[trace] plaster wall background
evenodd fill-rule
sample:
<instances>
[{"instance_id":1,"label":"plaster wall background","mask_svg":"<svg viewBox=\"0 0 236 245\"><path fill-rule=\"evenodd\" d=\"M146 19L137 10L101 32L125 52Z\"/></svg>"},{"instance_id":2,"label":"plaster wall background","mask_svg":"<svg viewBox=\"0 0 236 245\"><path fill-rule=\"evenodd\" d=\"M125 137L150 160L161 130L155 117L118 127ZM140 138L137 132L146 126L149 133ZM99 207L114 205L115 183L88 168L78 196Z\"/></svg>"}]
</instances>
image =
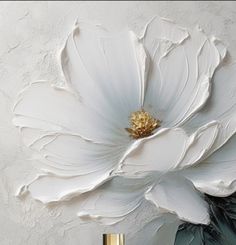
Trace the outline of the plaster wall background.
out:
<instances>
[{"instance_id":1,"label":"plaster wall background","mask_svg":"<svg viewBox=\"0 0 236 245\"><path fill-rule=\"evenodd\" d=\"M103 227L96 224L81 225L76 215L76 199L58 206L47 207L27 196L22 199L14 197L17 187L25 180L30 179L36 171L30 158L31 154L29 150L23 146L18 130L12 125L12 108L17 94L23 86L34 80L43 79L58 83L63 82L58 61L58 52L62 47L68 34L71 30L76 19L93 21L101 23L110 29L118 30L127 25L132 29L138 31L152 16L157 15L171 19L184 27L191 28L198 24L204 29L207 34L213 34L222 40L227 46L230 55L229 59L236 60L236 2L231 1L221 2L208 1L176 2L167 1L157 2L152 1L148 2L141 1L137 2L95 2L89 1L79 2L33 2L0 2L0 228L0 245L11 244L15 245L22 244L58 245L89 244L101 244L101 233L108 231L125 232L133 226L133 217L137 220L135 229L139 228L140 224L152 216L151 206L143 207L147 211L142 214L135 214L120 225L110 228Z\"/></svg>"}]
</instances>

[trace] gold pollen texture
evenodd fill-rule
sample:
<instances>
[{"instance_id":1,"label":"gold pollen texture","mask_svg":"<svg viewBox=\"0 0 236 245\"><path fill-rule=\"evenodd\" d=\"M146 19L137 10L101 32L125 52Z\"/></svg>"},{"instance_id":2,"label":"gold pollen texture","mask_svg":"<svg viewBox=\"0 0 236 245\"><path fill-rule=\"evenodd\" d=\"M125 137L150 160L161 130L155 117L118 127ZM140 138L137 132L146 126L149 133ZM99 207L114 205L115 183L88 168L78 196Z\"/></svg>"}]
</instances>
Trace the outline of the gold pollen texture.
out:
<instances>
[{"instance_id":1,"label":"gold pollen texture","mask_svg":"<svg viewBox=\"0 0 236 245\"><path fill-rule=\"evenodd\" d=\"M126 131L128 131L131 137L135 139L146 137L152 135L153 131L157 128L161 126L161 122L153 117L147 112L143 110L138 111L134 112L133 112L130 117L130 123L131 127L130 128L126 128Z\"/></svg>"}]
</instances>

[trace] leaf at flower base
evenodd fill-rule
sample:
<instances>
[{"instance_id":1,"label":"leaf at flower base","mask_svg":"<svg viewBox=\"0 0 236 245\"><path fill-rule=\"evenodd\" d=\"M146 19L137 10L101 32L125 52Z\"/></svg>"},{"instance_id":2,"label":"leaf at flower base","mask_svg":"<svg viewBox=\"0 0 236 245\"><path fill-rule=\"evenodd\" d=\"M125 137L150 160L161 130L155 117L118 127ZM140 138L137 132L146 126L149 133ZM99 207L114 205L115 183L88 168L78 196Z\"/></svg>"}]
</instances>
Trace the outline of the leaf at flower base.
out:
<instances>
[{"instance_id":1,"label":"leaf at flower base","mask_svg":"<svg viewBox=\"0 0 236 245\"><path fill-rule=\"evenodd\" d=\"M236 242L236 194L223 198L206 195L206 199L209 205L210 209L211 221L208 226L202 225L194 225L189 223L185 223L180 226L176 236L175 245L234 245Z\"/></svg>"}]
</instances>

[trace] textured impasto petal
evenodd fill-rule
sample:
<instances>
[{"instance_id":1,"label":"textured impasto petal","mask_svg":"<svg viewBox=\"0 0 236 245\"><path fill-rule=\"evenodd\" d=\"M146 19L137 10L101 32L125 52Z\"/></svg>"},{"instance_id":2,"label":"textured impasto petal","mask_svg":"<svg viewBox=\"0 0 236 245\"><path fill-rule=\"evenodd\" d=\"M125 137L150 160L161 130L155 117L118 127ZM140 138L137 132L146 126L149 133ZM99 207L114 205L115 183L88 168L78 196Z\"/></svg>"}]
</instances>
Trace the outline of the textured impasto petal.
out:
<instances>
[{"instance_id":1,"label":"textured impasto petal","mask_svg":"<svg viewBox=\"0 0 236 245\"><path fill-rule=\"evenodd\" d=\"M40 81L32 84L25 88L20 95L14 108L15 117L13 123L20 128L33 128L53 133L67 133L77 135L94 142L99 143L119 144L130 141L125 132L125 130L120 128L122 126L115 123L114 124L111 117L110 120L106 119L100 114L88 108L73 94L64 89L60 89L53 87L47 82ZM97 104L98 108L101 105Z\"/></svg>"},{"instance_id":2,"label":"textured impasto petal","mask_svg":"<svg viewBox=\"0 0 236 245\"><path fill-rule=\"evenodd\" d=\"M155 82L150 82L150 87L148 87L146 97L146 108L153 111L158 118L162 120L162 125L168 127L179 125L191 118L194 114L202 108L205 104L210 95L211 89L211 79L215 70L223 59L225 57L226 51L225 47L217 40L213 37L209 38L198 28L194 29L196 30L190 31L190 37L180 43L166 55L160 58L157 62L154 59L153 73L158 74L158 78L155 79L156 85L151 85Z\"/></svg>"},{"instance_id":3,"label":"textured impasto petal","mask_svg":"<svg viewBox=\"0 0 236 245\"><path fill-rule=\"evenodd\" d=\"M180 219L194 223L208 224L209 220L208 208L207 204L196 190L191 182L183 177L178 176L174 174L169 174L160 179L157 184L145 194L146 199L154 203L157 207L165 210L172 213L177 214Z\"/></svg>"},{"instance_id":4,"label":"textured impasto petal","mask_svg":"<svg viewBox=\"0 0 236 245\"><path fill-rule=\"evenodd\" d=\"M205 193L215 196L226 196L231 194L236 191L236 153L235 149L236 137L235 135L231 140L220 149L213 154L198 165L192 168L187 169L181 172L184 176L192 181L196 188Z\"/></svg>"},{"instance_id":5,"label":"textured impasto petal","mask_svg":"<svg viewBox=\"0 0 236 245\"><path fill-rule=\"evenodd\" d=\"M90 174L72 177L54 175L50 173L45 173L37 175L33 180L19 187L16 193L16 196L21 196L29 192L33 198L45 204L67 200L80 195L85 192L88 192L109 179L109 172L99 172L95 173Z\"/></svg>"},{"instance_id":6,"label":"textured impasto petal","mask_svg":"<svg viewBox=\"0 0 236 245\"><path fill-rule=\"evenodd\" d=\"M51 86L46 82L36 82L27 87L20 95L14 109L15 114L14 123L20 128L25 144L36 152L33 158L39 162L39 167L43 172L30 183L22 186L21 189L30 191L35 198L44 202L48 202L62 200L75 193L81 193L92 189L109 178L113 170L117 168L120 160L125 152L130 140L127 136L123 138L118 129L111 122L107 122L102 116L83 106L75 95L63 89L58 89ZM52 189L46 186L54 187Z\"/></svg>"},{"instance_id":7,"label":"textured impasto petal","mask_svg":"<svg viewBox=\"0 0 236 245\"><path fill-rule=\"evenodd\" d=\"M136 175L148 173L155 171L160 172L165 172L184 167L197 163L210 149L216 138L218 130L218 125L216 122L212 122L205 125L191 135L187 135L185 131L180 128L166 129L162 129L152 136L140 140L136 142L136 148L132 145L133 149L130 154L129 153L121 166L121 171L127 175Z\"/></svg>"},{"instance_id":8,"label":"textured impasto petal","mask_svg":"<svg viewBox=\"0 0 236 245\"><path fill-rule=\"evenodd\" d=\"M120 177L116 177L111 180L100 187L94 191L83 195L83 201L78 207L79 209L78 216L85 220L95 220L104 224L109 225L114 224L123 220L127 216L137 209L141 204L144 201L143 194L148 188L151 183L151 179L128 179Z\"/></svg>"},{"instance_id":9,"label":"textured impasto petal","mask_svg":"<svg viewBox=\"0 0 236 245\"><path fill-rule=\"evenodd\" d=\"M189 34L187 30L177 25L173 22L167 19L161 18L156 16L147 24L144 30L143 35L143 42L146 49L151 59L148 77L148 85L146 90L145 101L145 107L155 115L157 118L162 116L159 109L161 105L159 104L160 102L159 98L162 85L163 81L160 70L159 65L160 60L167 55L173 49L189 38Z\"/></svg>"},{"instance_id":10,"label":"textured impasto petal","mask_svg":"<svg viewBox=\"0 0 236 245\"><path fill-rule=\"evenodd\" d=\"M212 148L207 155L209 155L218 149L229 140L231 136L235 134L236 130L236 104L235 100L236 86L235 79L236 81L236 63L228 66L224 66L215 73L213 84L213 88L212 95L209 101L204 109L200 111L197 115L184 126L188 130L198 127L213 119L218 121L220 124L218 136Z\"/></svg>"},{"instance_id":11,"label":"textured impasto petal","mask_svg":"<svg viewBox=\"0 0 236 245\"><path fill-rule=\"evenodd\" d=\"M39 138L30 145L31 149L35 150L34 159L40 160L44 169L48 172L56 173L60 175L67 176L83 175L99 171L103 172L110 171L115 168L116 168L119 162L126 150L126 145L110 145L98 144L91 142L86 141L75 135L65 134L56 134L54 135L46 135L43 137ZM23 132L24 135L24 129Z\"/></svg>"},{"instance_id":12,"label":"textured impasto petal","mask_svg":"<svg viewBox=\"0 0 236 245\"><path fill-rule=\"evenodd\" d=\"M189 37L189 34L187 30L179 26L171 20L157 16L155 16L147 23L140 38L142 41L147 51L150 56L152 61L156 61L158 62L161 58L165 56L175 47L182 43L185 39Z\"/></svg>"},{"instance_id":13,"label":"textured impasto petal","mask_svg":"<svg viewBox=\"0 0 236 245\"><path fill-rule=\"evenodd\" d=\"M146 79L146 75L148 68L148 59L143 46L136 35L131 31L125 30L120 33L114 33L107 31L99 25L95 25L83 23L78 24L68 38L66 44L61 54L61 64L67 83L77 90L84 104L97 112L107 119L122 122L124 128L128 126L128 118L131 112L139 110L143 102Z\"/></svg>"},{"instance_id":14,"label":"textured impasto petal","mask_svg":"<svg viewBox=\"0 0 236 245\"><path fill-rule=\"evenodd\" d=\"M211 151L212 147L215 143L216 139L217 139L220 125L216 122L212 122L205 125L200 128L194 133L191 136L188 142L188 145L186 145L187 150L179 162L178 167L180 169L189 167L189 166L198 164L201 160L205 158L207 154Z\"/></svg>"},{"instance_id":15,"label":"textured impasto petal","mask_svg":"<svg viewBox=\"0 0 236 245\"><path fill-rule=\"evenodd\" d=\"M57 134L59 135L52 135L39 138L31 144L31 148L37 152L34 155L33 159L37 160L38 166L45 173L41 174L32 181L20 187L20 191L18 195L28 190L34 198L44 203L53 202L68 199L74 196L91 190L111 178L112 171L117 168L119 162L126 149L126 146L112 146L92 143L84 140L77 136L73 135Z\"/></svg>"}]
</instances>

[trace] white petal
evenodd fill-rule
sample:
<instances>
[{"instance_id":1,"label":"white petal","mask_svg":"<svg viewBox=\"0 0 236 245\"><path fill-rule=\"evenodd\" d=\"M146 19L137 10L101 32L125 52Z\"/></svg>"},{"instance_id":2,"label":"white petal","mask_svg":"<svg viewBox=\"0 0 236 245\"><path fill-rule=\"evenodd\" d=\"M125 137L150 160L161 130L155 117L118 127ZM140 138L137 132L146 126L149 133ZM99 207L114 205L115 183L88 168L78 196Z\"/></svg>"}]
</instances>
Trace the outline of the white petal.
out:
<instances>
[{"instance_id":1,"label":"white petal","mask_svg":"<svg viewBox=\"0 0 236 245\"><path fill-rule=\"evenodd\" d=\"M156 133L155 135L140 140L136 142L137 146L127 157L124 161L121 167L123 172L129 175L142 173L147 172L158 171L162 172L168 171L174 168L177 163L185 150L185 145L188 138L184 131L178 127L174 129L166 129ZM168 150L171 149L171 151Z\"/></svg>"},{"instance_id":2,"label":"white petal","mask_svg":"<svg viewBox=\"0 0 236 245\"><path fill-rule=\"evenodd\" d=\"M126 145L121 146L97 144L83 140L79 136L59 133L50 135L47 134L38 136L34 129L27 129L26 135L35 136L33 137L28 137L27 140L28 146L35 151L33 159L38 161L38 168L47 173L40 175L31 182L20 187L25 191L28 190L34 198L45 203L67 199L73 196L93 189L110 178L114 169L118 167L119 162L126 150ZM25 129L23 128L23 134Z\"/></svg>"},{"instance_id":3,"label":"white petal","mask_svg":"<svg viewBox=\"0 0 236 245\"><path fill-rule=\"evenodd\" d=\"M61 175L83 175L98 172L104 172L110 171L117 168L118 164L120 160L123 156L125 152L127 147L125 145L119 146L113 146L98 144L87 142L77 136L69 135L57 135L54 139L44 142L40 143L40 149L41 159L44 163L48 164L49 169L55 173L59 173Z\"/></svg>"},{"instance_id":4,"label":"white petal","mask_svg":"<svg viewBox=\"0 0 236 245\"><path fill-rule=\"evenodd\" d=\"M127 240L128 244L133 245L141 244L150 245L174 245L174 244L176 233L180 224L180 222L176 215L170 214L165 213L154 219L143 226L143 228L136 233L127 235Z\"/></svg>"},{"instance_id":5,"label":"white petal","mask_svg":"<svg viewBox=\"0 0 236 245\"><path fill-rule=\"evenodd\" d=\"M178 176L173 174L168 175L170 176L165 176L150 190L146 194L146 199L154 203L158 208L162 208L172 213L177 214L180 219L193 223L209 224L209 217L207 204L196 191L192 183L183 177Z\"/></svg>"},{"instance_id":6,"label":"white petal","mask_svg":"<svg viewBox=\"0 0 236 245\"><path fill-rule=\"evenodd\" d=\"M155 16L148 22L143 31L141 38L147 51L153 61L155 57L158 60L162 57L166 55L177 45L181 44L189 35L186 29L182 28L177 25L172 21L158 16Z\"/></svg>"},{"instance_id":7,"label":"white petal","mask_svg":"<svg viewBox=\"0 0 236 245\"><path fill-rule=\"evenodd\" d=\"M33 198L40 201L45 204L67 200L68 200L85 192L87 192L97 187L110 178L110 172L100 172L92 173L88 175L84 175L72 177L68 177L56 175L50 173L46 174L40 174L37 176L30 182L19 187L18 192L17 190L16 196L21 196L28 192L30 193Z\"/></svg>"},{"instance_id":8,"label":"white petal","mask_svg":"<svg viewBox=\"0 0 236 245\"><path fill-rule=\"evenodd\" d=\"M172 49L181 44L184 40L188 38L189 34L185 29L180 27L171 21L167 19L161 18L156 16L149 22L144 30L143 37L143 42L146 49L152 61L150 65L149 76L147 88L145 98L145 106L147 110L152 112L153 115L161 117L160 110L158 110L160 106L160 100L158 99L164 81L162 79L160 71L159 66L160 59L168 54ZM181 61L178 59L177 64ZM178 71L182 73L182 70Z\"/></svg>"},{"instance_id":9,"label":"white petal","mask_svg":"<svg viewBox=\"0 0 236 245\"><path fill-rule=\"evenodd\" d=\"M132 145L132 150L126 157L122 165L120 171L127 175L141 175L147 172L157 171L158 172L167 172L179 168L185 167L196 163L208 152L215 140L217 135L217 123L213 122L205 125L193 134L188 136L183 129L179 128L167 129L162 129L152 136L139 140L135 144L137 146Z\"/></svg>"},{"instance_id":10,"label":"white petal","mask_svg":"<svg viewBox=\"0 0 236 245\"><path fill-rule=\"evenodd\" d=\"M148 69L147 62L147 57L144 48L132 31L125 30L117 34L110 33L98 25L79 23L68 37L66 44L61 54L61 58L62 68L66 79L69 85L73 86L81 96L83 103L99 113L114 120L118 120L123 123L123 127L128 126L128 118L131 112L136 111L141 108L142 102L144 96L146 69Z\"/></svg>"},{"instance_id":11,"label":"white petal","mask_svg":"<svg viewBox=\"0 0 236 245\"><path fill-rule=\"evenodd\" d=\"M228 196L236 191L236 153L235 149L236 137L234 136L230 141L203 162L195 167L187 169L181 172L184 176L192 181L196 188L205 193L215 196Z\"/></svg>"},{"instance_id":12,"label":"white petal","mask_svg":"<svg viewBox=\"0 0 236 245\"><path fill-rule=\"evenodd\" d=\"M104 224L109 225L114 224L123 220L126 216L130 214L138 208L144 200L143 194L148 187L150 183L150 179L128 179L117 177L106 183L93 192L88 193L83 196L83 202L79 205L79 209L78 216L85 220L95 220Z\"/></svg>"},{"instance_id":13,"label":"white petal","mask_svg":"<svg viewBox=\"0 0 236 245\"><path fill-rule=\"evenodd\" d=\"M32 84L27 87L20 93L16 104L14 108L15 117L13 123L21 128L32 128L45 131L52 133L67 133L77 135L79 135L84 138L92 141L101 143L118 144L128 142L129 140L123 126L119 125L118 121L114 122L112 117L109 121L103 117L103 115L91 110L82 103L79 100L76 96L65 90L52 87L49 83L41 81ZM98 108L101 105L97 104Z\"/></svg>"},{"instance_id":14,"label":"white petal","mask_svg":"<svg viewBox=\"0 0 236 245\"><path fill-rule=\"evenodd\" d=\"M222 44L214 38L208 38L200 29L196 29L190 33L190 37L175 48L165 56L161 58L159 62L156 62L153 68L154 73L159 73L159 89L153 92L153 87L148 88L146 99L146 108L156 111L156 116L162 120L162 124L164 127L168 127L180 125L191 118L192 116L204 106L210 95L211 89L211 79L216 69L225 56L226 50ZM153 96L155 92L157 96Z\"/></svg>"},{"instance_id":15,"label":"white petal","mask_svg":"<svg viewBox=\"0 0 236 245\"><path fill-rule=\"evenodd\" d=\"M207 155L211 154L218 149L229 140L229 139L236 131L236 104L235 99L236 85L235 81L236 77L236 64L231 64L233 65L223 67L217 71L215 75L214 74L213 92L208 104L207 104L205 109L200 111L195 117L184 126L187 129L198 127L209 121L213 120L217 120L220 124L218 136L212 148Z\"/></svg>"},{"instance_id":16,"label":"white petal","mask_svg":"<svg viewBox=\"0 0 236 245\"><path fill-rule=\"evenodd\" d=\"M183 157L179 162L178 167L181 168L185 168L198 163L210 152L217 138L219 129L219 124L216 122L211 122L198 129L194 134L192 134L188 141L188 145L186 147L187 149Z\"/></svg>"}]
</instances>

